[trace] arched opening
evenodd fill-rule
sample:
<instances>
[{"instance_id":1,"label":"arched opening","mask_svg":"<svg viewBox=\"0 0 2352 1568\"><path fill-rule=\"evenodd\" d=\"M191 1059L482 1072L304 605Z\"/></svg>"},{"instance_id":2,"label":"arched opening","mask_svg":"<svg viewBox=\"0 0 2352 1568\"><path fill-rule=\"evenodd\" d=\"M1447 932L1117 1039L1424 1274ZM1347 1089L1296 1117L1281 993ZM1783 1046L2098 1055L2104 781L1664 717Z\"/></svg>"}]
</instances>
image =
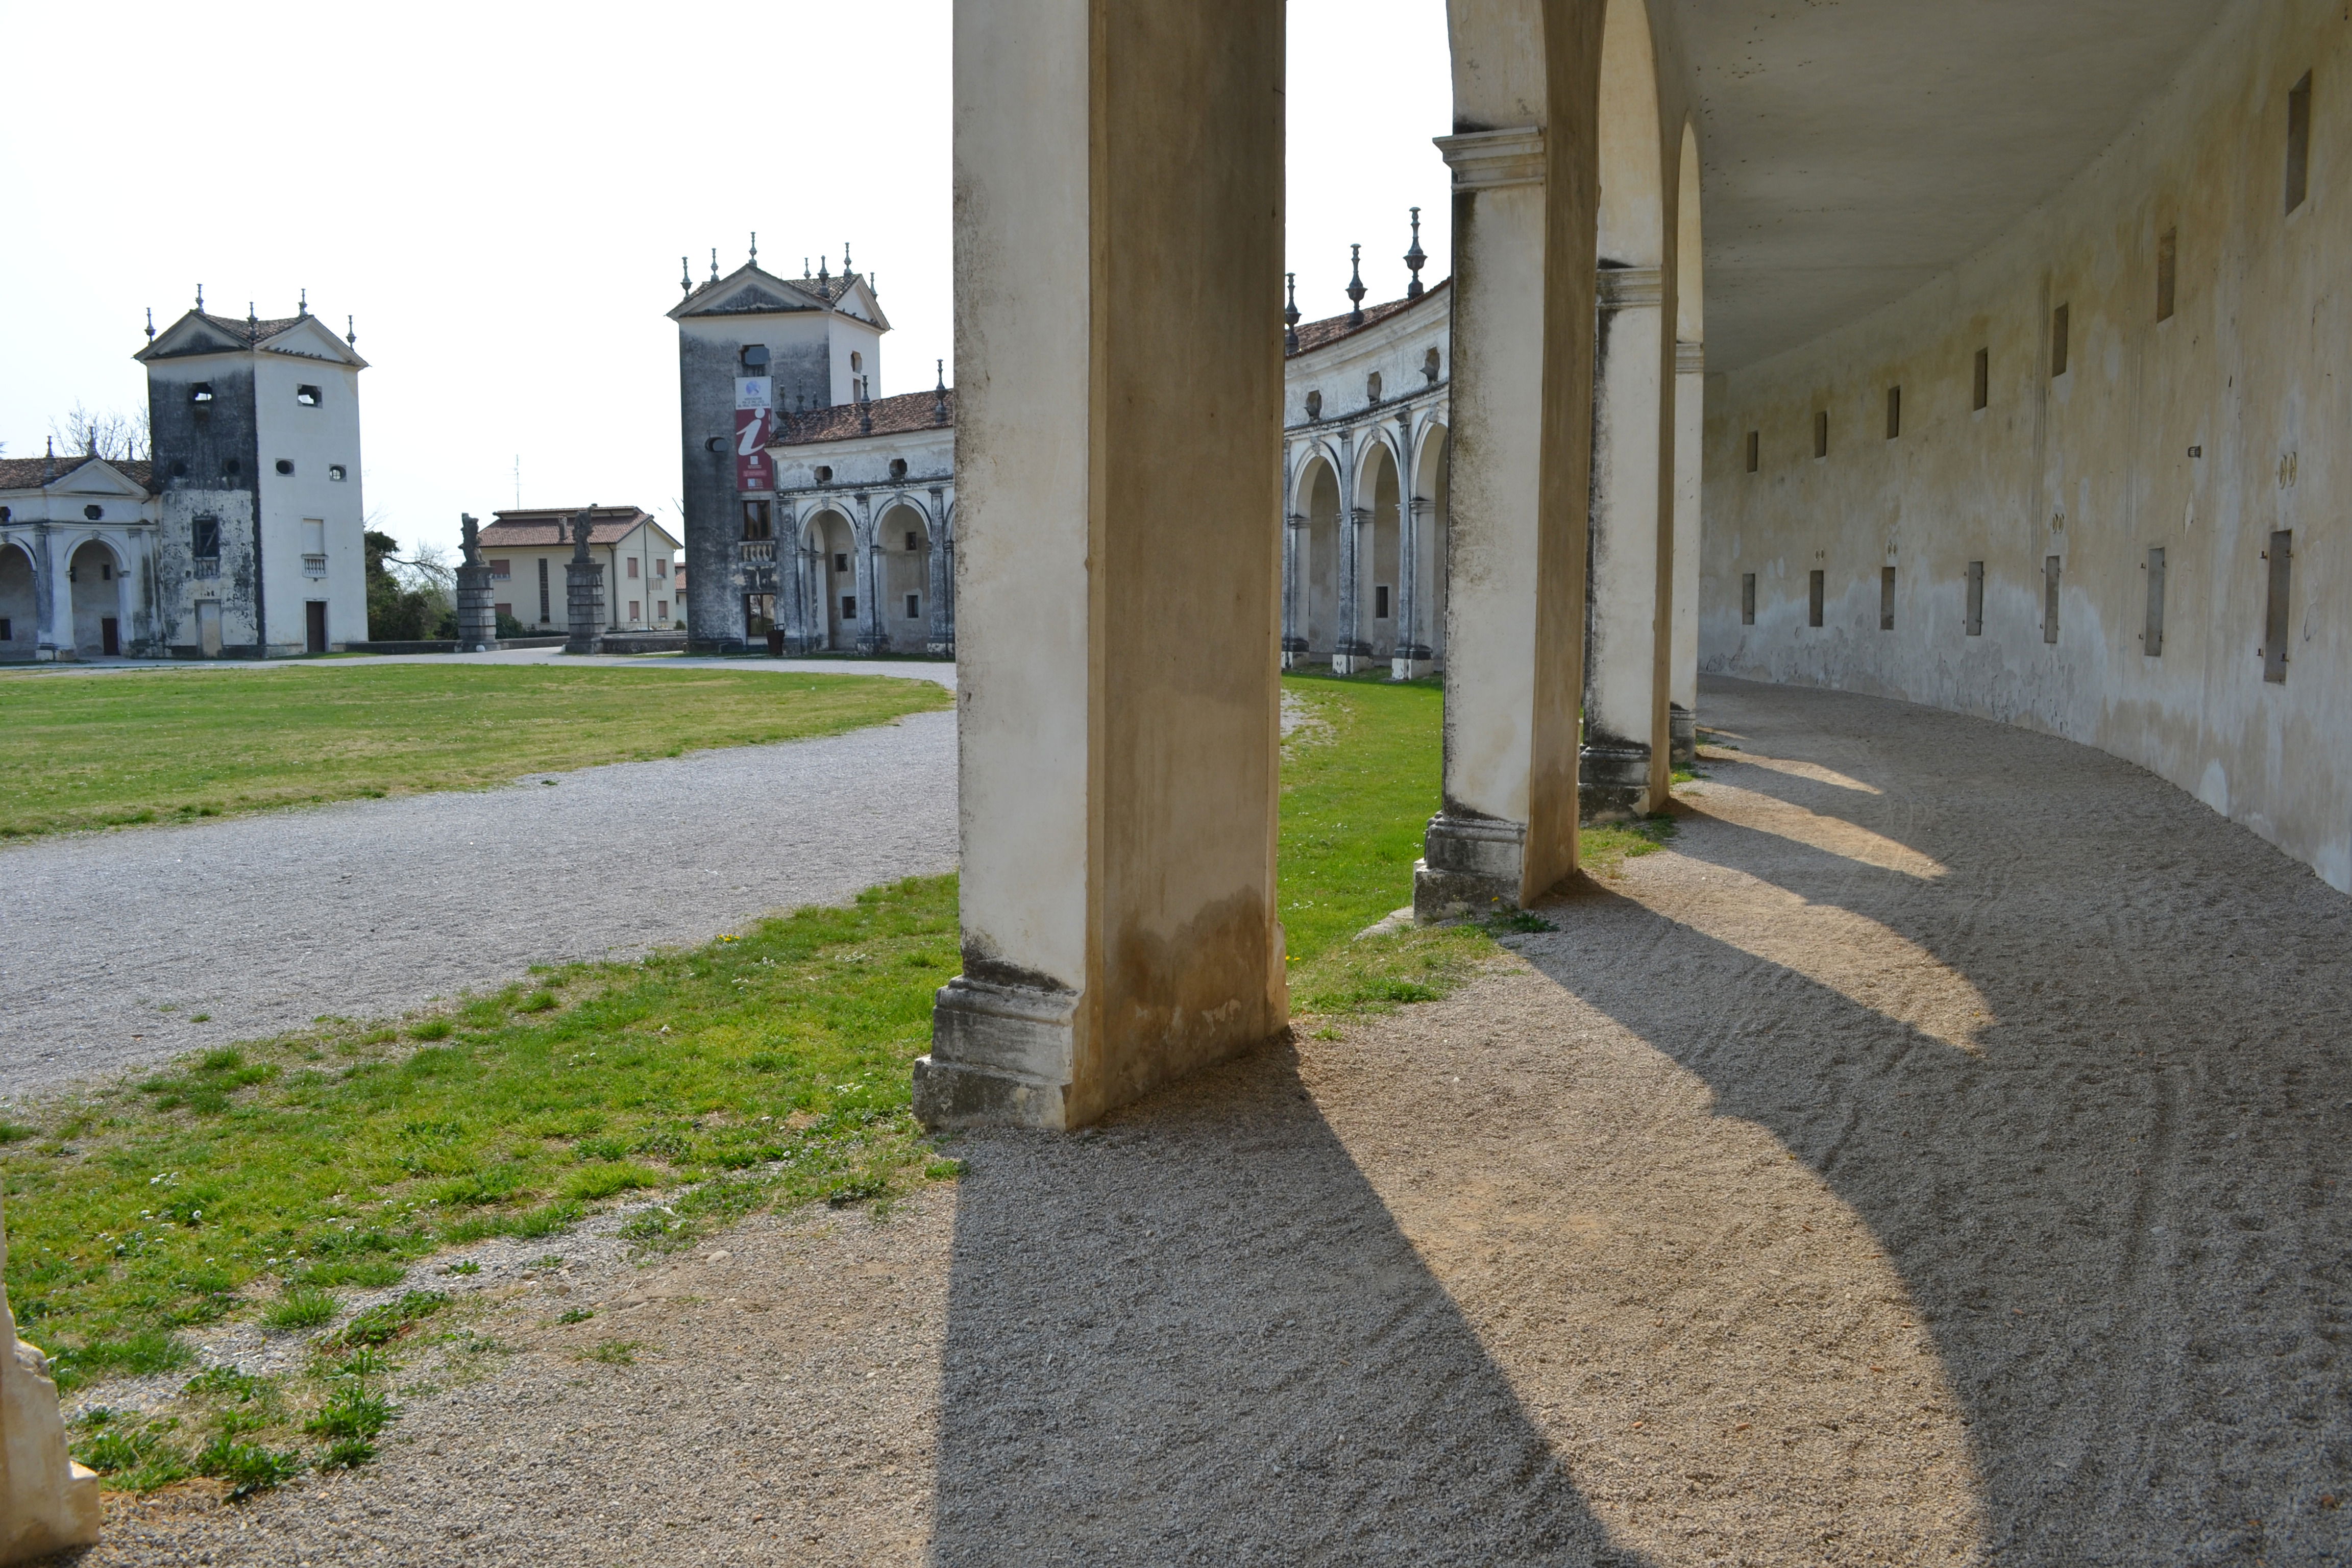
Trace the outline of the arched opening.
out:
<instances>
[{"instance_id":1,"label":"arched opening","mask_svg":"<svg viewBox=\"0 0 2352 1568\"><path fill-rule=\"evenodd\" d=\"M78 547L70 557L69 569L74 651L79 657L116 657L121 653L121 563L112 549L103 542L91 540Z\"/></svg>"},{"instance_id":2,"label":"arched opening","mask_svg":"<svg viewBox=\"0 0 2352 1568\"><path fill-rule=\"evenodd\" d=\"M1304 513L1307 520L1299 568L1304 595L1304 631L1309 661L1328 663L1339 636L1340 595L1340 495L1337 474L1328 460L1319 457L1310 459L1301 482Z\"/></svg>"},{"instance_id":3,"label":"arched opening","mask_svg":"<svg viewBox=\"0 0 2352 1568\"><path fill-rule=\"evenodd\" d=\"M877 525L875 544L881 614L886 633L893 647L920 649L927 646L932 605L931 537L927 519L915 505L901 500L886 508Z\"/></svg>"},{"instance_id":4,"label":"arched opening","mask_svg":"<svg viewBox=\"0 0 2352 1568\"><path fill-rule=\"evenodd\" d=\"M817 601L807 623L824 650L844 650L854 642L858 618L856 556L854 532L847 519L836 510L824 510L812 515L804 531L804 546L810 563L808 580Z\"/></svg>"},{"instance_id":5,"label":"arched opening","mask_svg":"<svg viewBox=\"0 0 2352 1568\"><path fill-rule=\"evenodd\" d=\"M1605 16L1601 52L1597 138L1600 185L1597 213L1597 258L1603 267L1657 268L1664 260L1664 233L1660 114L1654 54L1645 0L1610 0Z\"/></svg>"},{"instance_id":6,"label":"arched opening","mask_svg":"<svg viewBox=\"0 0 2352 1568\"><path fill-rule=\"evenodd\" d=\"M0 546L0 657L18 658L33 656L37 647L38 605L37 579L31 556L22 548L12 543Z\"/></svg>"},{"instance_id":7,"label":"arched opening","mask_svg":"<svg viewBox=\"0 0 2352 1568\"><path fill-rule=\"evenodd\" d=\"M1391 661L1396 652L1402 593L1399 471L1391 447L1376 437L1367 443L1358 476L1358 505L1366 514L1358 545L1362 553L1358 576L1358 627L1371 658Z\"/></svg>"},{"instance_id":8,"label":"arched opening","mask_svg":"<svg viewBox=\"0 0 2352 1568\"><path fill-rule=\"evenodd\" d=\"M1448 582L1447 539L1447 481L1449 434L1446 426L1433 421L1423 428L1413 465L1413 494L1412 510L1414 567L1410 597L1413 625L1409 630L1415 644L1428 650L1425 659L1418 657L1409 675L1425 673L1425 668L1444 667Z\"/></svg>"}]
</instances>

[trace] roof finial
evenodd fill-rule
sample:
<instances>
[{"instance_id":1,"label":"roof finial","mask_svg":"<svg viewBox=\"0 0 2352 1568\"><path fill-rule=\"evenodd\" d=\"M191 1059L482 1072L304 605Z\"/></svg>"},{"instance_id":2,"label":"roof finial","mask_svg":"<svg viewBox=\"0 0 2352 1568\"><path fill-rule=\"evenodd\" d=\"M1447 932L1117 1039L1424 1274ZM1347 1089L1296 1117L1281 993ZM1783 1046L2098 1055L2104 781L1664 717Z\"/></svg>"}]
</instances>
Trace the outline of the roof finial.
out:
<instances>
[{"instance_id":1,"label":"roof finial","mask_svg":"<svg viewBox=\"0 0 2352 1568\"><path fill-rule=\"evenodd\" d=\"M750 263L756 268L757 262L757 237L756 231L751 231L750 245Z\"/></svg>"},{"instance_id":2,"label":"roof finial","mask_svg":"<svg viewBox=\"0 0 2352 1568\"><path fill-rule=\"evenodd\" d=\"M152 319L152 306L146 309L146 324L145 331L148 341L152 343L155 336L155 331Z\"/></svg>"},{"instance_id":3,"label":"roof finial","mask_svg":"<svg viewBox=\"0 0 2352 1568\"><path fill-rule=\"evenodd\" d=\"M821 286L829 284L828 259L820 253L816 280Z\"/></svg>"},{"instance_id":4,"label":"roof finial","mask_svg":"<svg viewBox=\"0 0 2352 1568\"><path fill-rule=\"evenodd\" d=\"M355 347L355 328L352 316L347 314L347 330L346 338L347 345Z\"/></svg>"},{"instance_id":5,"label":"roof finial","mask_svg":"<svg viewBox=\"0 0 2352 1568\"><path fill-rule=\"evenodd\" d=\"M693 287L690 277L690 268L688 257L681 255L681 284L682 293L690 294Z\"/></svg>"},{"instance_id":6,"label":"roof finial","mask_svg":"<svg viewBox=\"0 0 2352 1568\"><path fill-rule=\"evenodd\" d=\"M807 280L812 276L809 266L808 258L804 255L803 263L803 279Z\"/></svg>"},{"instance_id":7,"label":"roof finial","mask_svg":"<svg viewBox=\"0 0 2352 1568\"><path fill-rule=\"evenodd\" d=\"M307 287L303 287L300 291L299 300L298 306L298 318L307 318L308 314L307 304Z\"/></svg>"},{"instance_id":8,"label":"roof finial","mask_svg":"<svg viewBox=\"0 0 2352 1568\"><path fill-rule=\"evenodd\" d=\"M939 379L935 393L934 423L943 424L947 422L947 390L944 381L944 360L937 361L939 368Z\"/></svg>"},{"instance_id":9,"label":"roof finial","mask_svg":"<svg viewBox=\"0 0 2352 1568\"><path fill-rule=\"evenodd\" d=\"M713 247L710 253L711 260L711 281L716 282L719 279L719 271L716 247Z\"/></svg>"},{"instance_id":10,"label":"roof finial","mask_svg":"<svg viewBox=\"0 0 2352 1568\"><path fill-rule=\"evenodd\" d=\"M1351 311L1348 321L1350 327L1360 327L1365 321L1360 301L1367 291L1361 280L1360 264L1360 244L1351 245L1351 280L1346 291L1351 301Z\"/></svg>"},{"instance_id":11,"label":"roof finial","mask_svg":"<svg viewBox=\"0 0 2352 1568\"><path fill-rule=\"evenodd\" d=\"M254 301L248 300L248 319L247 322L249 333L257 335L258 322Z\"/></svg>"},{"instance_id":12,"label":"roof finial","mask_svg":"<svg viewBox=\"0 0 2352 1568\"><path fill-rule=\"evenodd\" d=\"M1403 258L1412 275L1405 294L1408 299L1419 298L1425 289L1418 274L1427 259L1420 242L1419 233L1421 207L1413 206L1412 210L1412 244Z\"/></svg>"},{"instance_id":13,"label":"roof finial","mask_svg":"<svg viewBox=\"0 0 2352 1568\"><path fill-rule=\"evenodd\" d=\"M1286 324L1285 345L1286 354L1297 354L1300 350L1300 343L1296 328L1301 316L1296 302L1296 272L1286 272L1287 295L1284 316Z\"/></svg>"},{"instance_id":14,"label":"roof finial","mask_svg":"<svg viewBox=\"0 0 2352 1568\"><path fill-rule=\"evenodd\" d=\"M197 312L202 313L204 309L203 286L200 282L196 287L195 299L195 309Z\"/></svg>"},{"instance_id":15,"label":"roof finial","mask_svg":"<svg viewBox=\"0 0 2352 1568\"><path fill-rule=\"evenodd\" d=\"M845 278L850 276L854 270L851 259L850 247L850 243L845 240Z\"/></svg>"}]
</instances>

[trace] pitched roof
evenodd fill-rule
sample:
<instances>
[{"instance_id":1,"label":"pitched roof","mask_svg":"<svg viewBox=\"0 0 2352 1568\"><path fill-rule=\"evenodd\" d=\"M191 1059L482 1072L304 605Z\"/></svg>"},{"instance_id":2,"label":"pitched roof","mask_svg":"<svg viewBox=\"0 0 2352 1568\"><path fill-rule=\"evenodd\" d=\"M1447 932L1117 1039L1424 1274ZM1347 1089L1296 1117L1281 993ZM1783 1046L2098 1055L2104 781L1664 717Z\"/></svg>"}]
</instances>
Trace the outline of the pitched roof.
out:
<instances>
[{"instance_id":1,"label":"pitched roof","mask_svg":"<svg viewBox=\"0 0 2352 1568\"><path fill-rule=\"evenodd\" d=\"M90 462L102 461L142 488L153 492L152 462L146 459L109 459L82 455L0 459L0 490L37 489L63 479Z\"/></svg>"},{"instance_id":2,"label":"pitched roof","mask_svg":"<svg viewBox=\"0 0 2352 1568\"><path fill-rule=\"evenodd\" d=\"M848 404L799 413L779 410L775 420L778 437L772 445L779 447L852 439L869 434L885 435L953 428L957 395L951 387L945 394L945 417L939 416L940 395L937 389L877 399L866 405ZM871 430L866 426L870 416Z\"/></svg>"},{"instance_id":3,"label":"pitched roof","mask_svg":"<svg viewBox=\"0 0 2352 1568\"><path fill-rule=\"evenodd\" d=\"M570 547L570 521L583 509L574 507L494 511L491 523L478 531L480 547ZM592 510L591 545L612 545L619 542L642 523L659 524L652 515L635 506L598 507Z\"/></svg>"},{"instance_id":4,"label":"pitched roof","mask_svg":"<svg viewBox=\"0 0 2352 1568\"><path fill-rule=\"evenodd\" d=\"M209 312L190 312L206 324L239 341L251 344L262 342L299 324L305 317L247 321L216 315Z\"/></svg>"},{"instance_id":5,"label":"pitched roof","mask_svg":"<svg viewBox=\"0 0 2352 1568\"><path fill-rule=\"evenodd\" d=\"M1297 330L1300 348L1285 357L1297 357L1368 329L1414 306L1420 305L1450 289L1450 278L1430 286L1419 299L1402 299L1365 307L1361 324L1350 324L1350 316L1343 315L1299 324Z\"/></svg>"}]
</instances>

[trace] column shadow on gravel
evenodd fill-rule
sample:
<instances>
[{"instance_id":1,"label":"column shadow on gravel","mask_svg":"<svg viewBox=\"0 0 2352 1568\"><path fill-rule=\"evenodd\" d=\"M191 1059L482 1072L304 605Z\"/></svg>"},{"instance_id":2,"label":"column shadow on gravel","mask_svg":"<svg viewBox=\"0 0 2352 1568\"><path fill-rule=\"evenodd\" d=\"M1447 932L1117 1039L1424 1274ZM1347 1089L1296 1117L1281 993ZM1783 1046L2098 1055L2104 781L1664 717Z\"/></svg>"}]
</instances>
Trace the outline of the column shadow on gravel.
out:
<instances>
[{"instance_id":1,"label":"column shadow on gravel","mask_svg":"<svg viewBox=\"0 0 2352 1568\"><path fill-rule=\"evenodd\" d=\"M976 1564L1596 1564L1639 1568L1647 1559L1612 1543L1477 1337L1402 1234L1298 1082L1293 1051L1276 1046L1155 1097L1086 1134L974 1134L954 1146L970 1165L960 1184L944 1348L932 1563Z\"/></svg>"},{"instance_id":2,"label":"column shadow on gravel","mask_svg":"<svg viewBox=\"0 0 2352 1568\"><path fill-rule=\"evenodd\" d=\"M1976 986L1990 1010L1971 1056L1781 965L1668 918L1631 897L1582 885L1549 911L1562 930L1522 947L1538 970L1706 1081L1722 1115L1752 1121L1804 1160L1881 1240L1920 1308L1969 1418L1993 1560L2005 1563L2323 1563L2352 1560L2352 1407L2341 1345L2352 1332L2352 906L2293 862L2150 774L2072 743L1911 707L1896 727L1934 748L1871 796L1747 767L1737 783L1896 838L1948 868L1927 883L1693 810L1673 849L1883 923ZM1747 688L1734 711L1830 732L1866 698ZM2038 793L2043 812L2030 834L2011 816ZM1769 736L1777 755L1804 756L1800 736Z\"/></svg>"}]
</instances>

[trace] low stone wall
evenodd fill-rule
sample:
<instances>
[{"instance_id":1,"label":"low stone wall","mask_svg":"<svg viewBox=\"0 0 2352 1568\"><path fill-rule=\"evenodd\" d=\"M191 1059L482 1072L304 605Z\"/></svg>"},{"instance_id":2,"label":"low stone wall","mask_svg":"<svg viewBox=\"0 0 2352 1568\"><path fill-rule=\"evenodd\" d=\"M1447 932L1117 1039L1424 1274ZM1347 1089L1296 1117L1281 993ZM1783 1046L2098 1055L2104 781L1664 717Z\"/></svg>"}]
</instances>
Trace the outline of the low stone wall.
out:
<instances>
[{"instance_id":1,"label":"low stone wall","mask_svg":"<svg viewBox=\"0 0 2352 1568\"><path fill-rule=\"evenodd\" d=\"M646 654L680 652L687 650L688 640L685 632L640 632L636 633L607 633L601 639L601 651L609 654Z\"/></svg>"},{"instance_id":2,"label":"low stone wall","mask_svg":"<svg viewBox=\"0 0 2352 1568\"><path fill-rule=\"evenodd\" d=\"M433 639L428 640L367 642L352 642L345 645L345 651L371 655L401 655L456 653L461 646L456 639ZM499 639L492 646L502 650L562 647L567 639L559 636Z\"/></svg>"}]
</instances>

